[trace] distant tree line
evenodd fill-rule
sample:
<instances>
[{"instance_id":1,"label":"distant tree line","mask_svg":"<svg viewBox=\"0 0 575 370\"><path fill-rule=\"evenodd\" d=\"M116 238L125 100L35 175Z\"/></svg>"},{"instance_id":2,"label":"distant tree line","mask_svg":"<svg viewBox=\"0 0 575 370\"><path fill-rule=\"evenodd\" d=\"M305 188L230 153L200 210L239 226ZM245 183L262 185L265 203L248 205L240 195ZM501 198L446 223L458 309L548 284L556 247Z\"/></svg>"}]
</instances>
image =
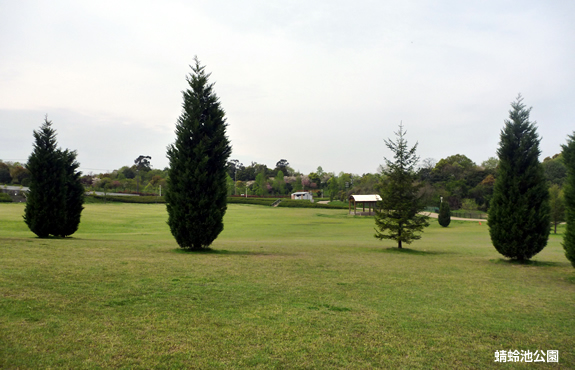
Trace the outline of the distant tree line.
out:
<instances>
[{"instance_id":1,"label":"distant tree line","mask_svg":"<svg viewBox=\"0 0 575 370\"><path fill-rule=\"evenodd\" d=\"M30 174L27 168L26 164L22 164L19 162L4 161L0 160L0 184L11 185L15 185L28 186L30 182Z\"/></svg>"}]
</instances>

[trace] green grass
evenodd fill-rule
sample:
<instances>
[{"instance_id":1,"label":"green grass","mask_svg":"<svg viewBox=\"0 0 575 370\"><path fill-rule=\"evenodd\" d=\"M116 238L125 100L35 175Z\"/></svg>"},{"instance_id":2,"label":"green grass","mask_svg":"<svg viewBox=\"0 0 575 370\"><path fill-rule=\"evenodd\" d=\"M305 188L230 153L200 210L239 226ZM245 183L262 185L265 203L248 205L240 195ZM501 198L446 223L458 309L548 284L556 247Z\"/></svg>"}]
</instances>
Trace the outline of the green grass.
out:
<instances>
[{"instance_id":1,"label":"green grass","mask_svg":"<svg viewBox=\"0 0 575 370\"><path fill-rule=\"evenodd\" d=\"M448 228L441 228L434 219L422 238L402 251L373 238L373 218L348 216L346 210L261 207L252 205L229 205L224 231L208 252L190 253L179 250L168 229L164 204L104 204L86 204L79 231L70 239L37 239L22 222L23 204L0 204L0 368L249 368L477 368L554 367L549 364L497 364L493 362L495 350L559 350L560 361L554 368L575 368L575 272L564 256L560 235L551 235L548 247L527 264L505 262L490 244L486 223L452 221Z\"/></svg>"}]
</instances>

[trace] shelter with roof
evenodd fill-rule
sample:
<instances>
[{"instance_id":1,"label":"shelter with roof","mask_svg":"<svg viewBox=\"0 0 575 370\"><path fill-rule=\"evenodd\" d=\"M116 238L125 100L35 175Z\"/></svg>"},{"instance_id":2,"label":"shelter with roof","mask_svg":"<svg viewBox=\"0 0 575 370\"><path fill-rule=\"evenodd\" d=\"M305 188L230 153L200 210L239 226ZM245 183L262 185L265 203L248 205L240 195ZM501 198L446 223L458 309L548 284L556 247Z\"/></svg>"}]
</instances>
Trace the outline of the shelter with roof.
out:
<instances>
[{"instance_id":1,"label":"shelter with roof","mask_svg":"<svg viewBox=\"0 0 575 370\"><path fill-rule=\"evenodd\" d=\"M303 192L296 192L291 194L291 199L300 200L310 200L313 204L313 196L310 192L306 192L302 191Z\"/></svg>"},{"instance_id":2,"label":"shelter with roof","mask_svg":"<svg viewBox=\"0 0 575 370\"><path fill-rule=\"evenodd\" d=\"M375 211L377 202L382 200L378 194L372 194L370 195L351 195L349 198L349 213L353 212L352 211L352 203L353 205L353 211L354 215L365 215L367 216L375 214ZM358 213L357 208L358 202L362 207L362 211ZM366 213L366 206L368 207L368 211Z\"/></svg>"}]
</instances>

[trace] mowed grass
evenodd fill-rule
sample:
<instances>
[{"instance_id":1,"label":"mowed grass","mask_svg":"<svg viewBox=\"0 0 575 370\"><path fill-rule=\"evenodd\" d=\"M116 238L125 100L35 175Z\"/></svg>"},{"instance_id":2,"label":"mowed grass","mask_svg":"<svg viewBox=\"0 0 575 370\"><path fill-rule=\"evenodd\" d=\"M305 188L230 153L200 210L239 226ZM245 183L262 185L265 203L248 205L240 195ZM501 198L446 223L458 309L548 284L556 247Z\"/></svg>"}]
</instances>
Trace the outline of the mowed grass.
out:
<instances>
[{"instance_id":1,"label":"mowed grass","mask_svg":"<svg viewBox=\"0 0 575 370\"><path fill-rule=\"evenodd\" d=\"M247 368L507 368L543 366L535 363L501 364L493 362L495 350L559 350L559 363L542 365L547 368L575 368L575 271L564 256L560 235L551 235L548 246L527 265L506 262L492 247L486 223L455 221L445 230L433 220L419 241L398 252L393 242L381 242L373 237L374 219L348 216L346 210L279 208L245 205L230 205L225 220L225 230L216 241L211 252L189 253L180 250L169 232L165 205L121 204L87 204L79 231L70 239L37 239L21 220L24 208L22 204L1 204L0 209L0 368Z\"/></svg>"}]
</instances>

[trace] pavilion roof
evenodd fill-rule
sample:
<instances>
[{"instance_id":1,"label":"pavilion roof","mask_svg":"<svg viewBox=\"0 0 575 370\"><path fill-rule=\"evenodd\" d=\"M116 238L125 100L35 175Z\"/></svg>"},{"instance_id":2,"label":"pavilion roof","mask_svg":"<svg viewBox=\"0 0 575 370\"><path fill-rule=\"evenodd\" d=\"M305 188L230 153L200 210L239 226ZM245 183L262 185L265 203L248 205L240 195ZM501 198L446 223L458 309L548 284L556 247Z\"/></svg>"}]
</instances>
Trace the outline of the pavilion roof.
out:
<instances>
[{"instance_id":1,"label":"pavilion roof","mask_svg":"<svg viewBox=\"0 0 575 370\"><path fill-rule=\"evenodd\" d=\"M377 194L373 194L369 195L352 195L351 194L350 199L352 198L356 201L354 202L375 202L380 201L382 200L380 196Z\"/></svg>"}]
</instances>

